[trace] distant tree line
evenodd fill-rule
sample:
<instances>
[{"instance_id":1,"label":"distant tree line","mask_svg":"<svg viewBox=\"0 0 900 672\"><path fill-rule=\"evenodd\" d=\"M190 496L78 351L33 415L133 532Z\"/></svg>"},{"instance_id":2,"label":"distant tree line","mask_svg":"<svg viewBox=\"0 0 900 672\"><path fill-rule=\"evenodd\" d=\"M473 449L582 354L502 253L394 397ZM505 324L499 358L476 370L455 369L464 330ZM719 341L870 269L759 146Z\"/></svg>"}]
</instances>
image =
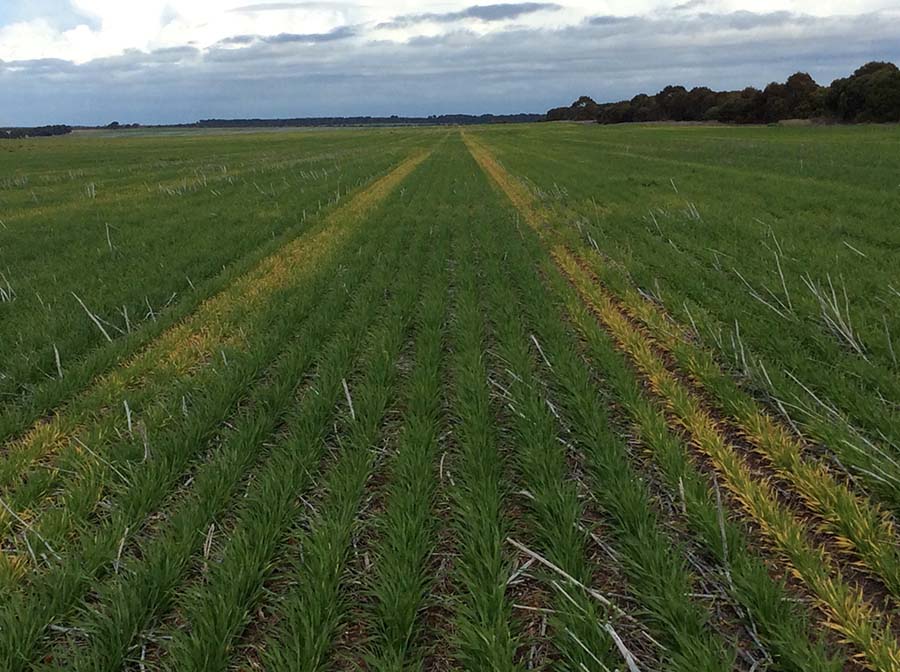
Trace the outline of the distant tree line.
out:
<instances>
[{"instance_id":1,"label":"distant tree line","mask_svg":"<svg viewBox=\"0 0 900 672\"><path fill-rule=\"evenodd\" d=\"M667 86L655 95L640 94L628 101L600 104L584 95L568 107L556 108L547 112L546 121L595 121L604 124L662 121L714 121L739 124L756 123L772 123L788 119L819 119L853 123L874 122L900 122L900 69L891 62L870 62L856 70L851 76L833 81L830 86L819 86L808 73L799 72L789 77L785 83L772 82L762 90L752 87L737 91L715 91L706 87L696 87L689 90L682 86Z\"/></svg>"},{"instance_id":2,"label":"distant tree line","mask_svg":"<svg viewBox=\"0 0 900 672\"><path fill-rule=\"evenodd\" d=\"M100 127L79 126L80 129L98 128L113 130L119 130L143 128L268 128L291 127L352 127L405 126L462 125L517 123L544 121L544 114L521 114L499 115L486 114L482 115L455 114L451 115L433 115L426 117L403 117L399 116L381 117L362 116L352 117L329 117L270 119L207 119L191 123L160 126L147 126L136 123L125 124L115 121ZM65 125L27 128L0 128L0 139L22 138L68 134L74 129Z\"/></svg>"},{"instance_id":3,"label":"distant tree line","mask_svg":"<svg viewBox=\"0 0 900 672\"><path fill-rule=\"evenodd\" d=\"M395 115L387 117L358 116L352 117L324 117L273 119L210 119L182 125L188 127L212 128L259 127L332 127L355 126L397 126L464 125L510 123L522 123L540 121L544 119L544 115L530 114L495 115L490 114L478 115L454 114L450 115L433 115L426 117L403 117Z\"/></svg>"},{"instance_id":4,"label":"distant tree line","mask_svg":"<svg viewBox=\"0 0 900 672\"><path fill-rule=\"evenodd\" d=\"M42 137L64 135L72 132L72 127L65 125L51 125L47 126L28 128L0 128L0 139L13 139L33 137Z\"/></svg>"}]
</instances>

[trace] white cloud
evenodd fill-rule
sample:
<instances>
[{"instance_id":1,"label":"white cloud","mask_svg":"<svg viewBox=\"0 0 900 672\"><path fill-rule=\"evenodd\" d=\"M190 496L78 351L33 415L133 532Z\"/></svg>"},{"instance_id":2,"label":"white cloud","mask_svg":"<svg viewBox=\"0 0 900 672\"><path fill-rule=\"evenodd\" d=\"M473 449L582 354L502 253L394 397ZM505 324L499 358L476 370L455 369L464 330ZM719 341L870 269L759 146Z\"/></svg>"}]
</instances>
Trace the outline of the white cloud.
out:
<instances>
[{"instance_id":1,"label":"white cloud","mask_svg":"<svg viewBox=\"0 0 900 672\"><path fill-rule=\"evenodd\" d=\"M509 4L507 0L318 0L275 2L244 0L141 0L135 3L116 0L68 0L74 14L93 19L95 26L83 24L76 27L56 28L51 13L8 25L0 25L0 59L10 61L44 58L61 58L81 64L95 58L123 53L127 49L149 50L190 44L205 48L231 36L249 34L271 36L283 33L315 34L350 25L376 25L404 15L454 13L475 5ZM774 0L686 0L665 2L661 0L557 0L564 7L558 12L533 12L507 21L535 28L556 28L576 24L590 15L663 15L683 5L682 13L719 13L746 10L761 12L782 10L819 16L862 13L891 7L893 0L805 0L790 2ZM441 22L430 21L414 27L399 27L378 32L378 39L406 40L415 35L438 36L452 29ZM457 22L477 34L486 34L498 29L498 25L463 17Z\"/></svg>"},{"instance_id":2,"label":"white cloud","mask_svg":"<svg viewBox=\"0 0 900 672\"><path fill-rule=\"evenodd\" d=\"M248 3L213 0L142 0L138 2L122 2L118 0L72 0L78 12L96 19L97 26L92 28L85 24L64 32L54 29L46 18L39 18L0 27L0 59L11 61L39 58L61 58L80 63L99 57L117 55L128 49L148 50L191 44L205 47L231 35L242 33L274 34L304 27L303 32L324 31L345 20L347 12L338 7L330 8L323 3L315 3L310 7L272 13L235 13L228 10Z\"/></svg>"},{"instance_id":3,"label":"white cloud","mask_svg":"<svg viewBox=\"0 0 900 672\"><path fill-rule=\"evenodd\" d=\"M39 17L28 21L0 27L0 59L10 61L40 58L63 58L79 64L101 56L111 56L129 49L149 50L187 44L208 47L223 39L236 35L251 34L270 36L282 33L324 33L342 26L385 22L397 16L407 14L455 12L470 6L471 2L424 2L369 0L363 3L318 1L304 2L249 2L245 0L142 0L138 2L123 2L119 0L70 0L75 10L96 20L96 29L83 25L74 30L62 31L53 28L47 18ZM527 25L557 25L561 17L571 22L579 20L589 13L589 8L576 6L560 16L543 22L531 16L523 17L521 22ZM410 37L409 30L396 30L389 37L403 39ZM487 25L472 25L481 33L488 32ZM433 34L444 32L432 26L422 26ZM465 23L480 24L474 19Z\"/></svg>"},{"instance_id":4,"label":"white cloud","mask_svg":"<svg viewBox=\"0 0 900 672\"><path fill-rule=\"evenodd\" d=\"M0 28L0 59L10 61L43 58L70 58L83 62L93 58L111 53L107 47L99 47L96 43L96 33L88 26L83 24L67 30L58 30L52 27L46 19L41 18L25 22L14 23Z\"/></svg>"},{"instance_id":5,"label":"white cloud","mask_svg":"<svg viewBox=\"0 0 900 672\"><path fill-rule=\"evenodd\" d=\"M74 0L73 15L87 17L82 26L35 16L0 28L0 126L61 122L93 124L117 119L147 123L186 121L212 117L413 114L542 111L587 93L605 101L659 90L664 84L706 85L721 88L761 85L803 69L825 83L872 59L900 59L900 13L875 11L880 0L865 3L843 0L839 15L819 16L829 2L755 2L753 11L737 0L637 0L523 0L484 10L492 1L343 1L147 0L135 4L109 0ZM526 6L529 1L563 7ZM843 2L859 11L849 15Z\"/></svg>"}]
</instances>

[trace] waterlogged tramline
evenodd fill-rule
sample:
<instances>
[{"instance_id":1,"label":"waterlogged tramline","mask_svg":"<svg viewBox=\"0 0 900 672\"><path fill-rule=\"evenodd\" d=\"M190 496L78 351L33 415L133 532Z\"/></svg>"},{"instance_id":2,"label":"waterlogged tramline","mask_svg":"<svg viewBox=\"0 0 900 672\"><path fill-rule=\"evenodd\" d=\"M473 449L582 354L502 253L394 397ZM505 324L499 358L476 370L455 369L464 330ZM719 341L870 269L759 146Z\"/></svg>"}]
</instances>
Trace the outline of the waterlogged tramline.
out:
<instances>
[{"instance_id":1,"label":"waterlogged tramline","mask_svg":"<svg viewBox=\"0 0 900 672\"><path fill-rule=\"evenodd\" d=\"M509 405L509 420L514 430L516 473L522 485L522 506L534 530L523 529L531 538L508 541L522 553L523 562L541 557L553 564L553 616L548 620L555 630L554 644L567 664L574 668L590 665L596 652L605 651L606 664L613 668L621 655L615 638L627 636L632 647L639 647L645 666L660 667L667 664L677 669L726 669L733 666L734 652L694 600L685 600L697 578L690 575L682 557L671 553L671 541L665 538L650 502L626 466L624 445L611 433L608 420L593 402L592 384L579 359L576 344L563 327L547 293L533 274L499 269L503 259L514 258L516 270L533 266L535 249L494 238L494 273L485 291L492 295L491 313L501 333L497 355L506 373L504 398ZM624 592L643 603L650 614L639 622L628 613L629 602L604 595ZM615 518L602 521L603 536L589 528L599 520L598 506L615 511ZM619 572L609 566L610 550L603 537L611 538L628 553L612 555ZM602 595L576 586L589 587L598 580ZM565 575L576 579L575 588L566 585Z\"/></svg>"},{"instance_id":2,"label":"waterlogged tramline","mask_svg":"<svg viewBox=\"0 0 900 672\"><path fill-rule=\"evenodd\" d=\"M172 514L142 539L133 540L121 577L118 572L97 590L104 598L93 602L89 618L79 620L70 632L91 632L91 647L79 650L79 655L69 660L64 652L71 650L70 642L56 655L73 669L95 669L101 662L108 670L125 660L134 639L160 615L164 614L185 574L197 569L198 562L207 567L213 552L212 542L232 537L232 527L221 518L234 505L235 489L246 482L243 499L252 498L257 487L271 496L272 479L282 478L281 492L288 492L286 482L296 486L315 467L313 447L326 426L325 421L352 350L352 337L361 338L360 326L369 322L388 284L391 259L384 257L385 264L373 278L363 279L368 268L356 265L351 273L345 273L317 308L316 326L291 346L282 363L269 376L258 399L246 405L247 411L231 422L232 428L222 449L213 452L176 499ZM390 245L397 255L402 247L395 233L387 237L373 236L347 256L349 261L362 255L379 258L379 243ZM251 545L255 554L267 546L257 537ZM327 341L330 354L317 354L317 349ZM344 313L339 325L334 322L334 315ZM318 359L315 374L306 371ZM277 539L268 539L269 548ZM246 473L256 461L261 463ZM230 589L242 584L231 582Z\"/></svg>"},{"instance_id":3,"label":"waterlogged tramline","mask_svg":"<svg viewBox=\"0 0 900 672\"><path fill-rule=\"evenodd\" d=\"M6 216L29 211L22 202L3 215L4 274L9 278L15 299L4 306L10 318L0 326L0 339L5 346L0 357L0 436L4 441L25 431L29 424L78 392L91 378L143 346L276 249L319 220L321 216L409 153L410 136L396 138L387 146L309 135L296 137L279 146L251 145L232 139L217 142L203 139L175 147L187 157L182 161L148 161L146 157L167 152L158 145L144 148L136 139L103 146L109 157L85 170L35 177L27 159L11 167L32 177L29 220L15 221ZM0 193L6 211L18 191ZM79 191L87 179L96 188L90 197ZM59 153L48 147L45 161L52 161ZM48 197L56 198L56 210L45 206ZM147 212L153 211L153 226L145 226ZM73 159L85 148L78 146L70 151ZM132 155L138 146L145 151L139 156Z\"/></svg>"},{"instance_id":4,"label":"waterlogged tramline","mask_svg":"<svg viewBox=\"0 0 900 672\"><path fill-rule=\"evenodd\" d=\"M178 412L172 408L183 402L185 381L204 374L213 363L228 365L227 353L258 349L261 341L250 342L252 325L269 323L278 317L277 308L280 298L314 274L346 239L353 229L350 225L360 214L377 202L422 160L423 154L418 154L372 185L326 219L317 230L288 244L221 293L204 302L190 319L174 327L121 367L102 378L69 408L33 429L21 439L4 448L0 485L9 510L0 515L0 524L26 523L44 493L53 489L53 466L64 466L69 475L79 467L79 457L84 457L85 469L97 469L97 453L103 456L104 450L99 447L124 438L116 430L124 417L130 434L134 434L132 414L139 418L146 414L154 427L159 427L166 417ZM141 444L150 440L143 433L139 438ZM15 497L16 492L25 492L21 500ZM144 408L144 400L151 402Z\"/></svg>"},{"instance_id":5,"label":"waterlogged tramline","mask_svg":"<svg viewBox=\"0 0 900 672\"><path fill-rule=\"evenodd\" d=\"M15 450L7 451L12 454L9 465L5 461L0 469L0 484L20 474L23 464L45 450L49 450L71 429L73 416L89 411L105 399L113 399L120 405L127 401L133 410L137 410L146 394L140 385L123 401L121 394L129 382L141 383L143 377L153 374L165 385L171 382L171 377L193 364L202 355L209 356L210 351L216 356L213 339L221 334L210 333L210 328L201 329L195 319L194 324L184 323L159 336L154 344L143 350L126 369L129 375L113 374L106 381L107 392L103 393L103 386L96 386L93 400L89 394L74 402L72 412L55 422L40 422L17 443L13 443ZM74 373L67 368L65 377L52 383L63 387L51 387L50 399L64 400L65 390L77 391L78 378L84 372L80 369ZM227 287L218 295L213 306L204 304L204 308L213 313L228 303L242 310L244 306L238 301L236 289ZM129 348L140 344L140 336L136 334L127 338L123 344L118 339L109 346L115 353L126 354ZM10 423L10 432L14 432L20 418L26 418L32 411L12 409L5 418ZM221 343L228 346L239 340L241 325L232 322L223 326L217 325L219 332L229 327L232 331L230 339ZM165 322L179 317L179 310L167 312L160 320L150 325L149 337ZM102 365L105 360L102 356L94 363L86 362L88 371Z\"/></svg>"},{"instance_id":6,"label":"waterlogged tramline","mask_svg":"<svg viewBox=\"0 0 900 672\"><path fill-rule=\"evenodd\" d=\"M59 504L38 517L35 510L18 513L7 504L4 508L13 525L20 525L23 533L14 553L3 553L7 576L4 584L11 590L15 581L21 589L4 606L0 616L6 623L0 634L5 640L0 650L10 665L26 663L42 631L87 587L96 573L107 564L147 516L199 446L227 416L229 407L241 398L241 387L262 373L267 349L274 355L280 347L278 330L269 319L262 342L257 340L246 363L238 357L240 350L231 350L233 357L230 367L220 341L213 344L221 349L224 374L208 385L208 394L194 407L181 406L186 413L176 431L153 436L153 444L142 432L143 459L136 459L118 446L118 454L108 456L121 464L117 467L102 455L104 447L89 448L90 435L75 442L74 453L84 448L86 476L70 478L69 488L62 490ZM135 360L142 365L163 361L166 353L187 351L196 364L204 352L210 360L213 354L193 347L200 332L202 340L215 330L227 337L221 315L252 315L251 308L257 306L257 320L287 309L287 319L278 323L282 330L292 328L291 321L302 317L305 303L282 287L303 287L304 273L324 273L311 264L314 254L324 255L336 248L359 226L361 216L379 202L426 157L419 152L334 214L317 232L288 245L228 291L211 299L189 322L176 328ZM123 378L136 375L136 362L129 362L124 370L100 381L92 397L101 400ZM113 510L99 519L100 533L92 533L91 510L101 502ZM36 566L29 572L29 560L36 561L45 557L47 568ZM316 289L313 276L307 275L308 289ZM81 527L84 531L73 539L70 535ZM323 264L328 256L321 256L316 261Z\"/></svg>"},{"instance_id":7,"label":"waterlogged tramline","mask_svg":"<svg viewBox=\"0 0 900 672\"><path fill-rule=\"evenodd\" d=\"M570 129L547 133L545 129L526 132L531 141L511 143L499 132L490 134L492 147L551 215L548 226L591 260L604 257L598 275L618 292L625 283L662 304L756 392L771 399L772 408L816 442L823 444L879 499L891 501L896 513L900 479L900 430L897 333L900 328L900 296L891 254L899 238L891 223L894 185L883 184L894 161L892 133L863 127L839 134L751 129L723 134L707 128L681 133L666 129ZM678 158L661 164L643 159L648 153ZM836 170L853 156L856 167Z\"/></svg>"},{"instance_id":8,"label":"waterlogged tramline","mask_svg":"<svg viewBox=\"0 0 900 672\"><path fill-rule=\"evenodd\" d=\"M897 537L893 523L883 511L833 476L828 468L801 452L800 444L758 410L747 395L739 398L743 405L730 408L742 430L775 468L782 480L773 485L771 477L748 460L745 447L728 436L693 388L702 388L702 381L693 386L684 383L656 348L656 342L632 321L572 252L554 241L552 231L544 226L546 216L530 192L510 175L477 140L466 138L474 155L528 221L546 240L556 264L622 352L626 354L665 411L671 427L704 456L700 463L719 473L737 505L743 508L804 588L812 593L826 615L827 622L858 651L857 656L871 669L896 669L900 662L900 646L891 613L896 605ZM805 506L800 509L774 486L794 490ZM859 567L870 570L871 577L860 581L853 580ZM833 552L853 554L844 564ZM819 517L819 525L809 525L809 517ZM669 346L675 345L670 335Z\"/></svg>"},{"instance_id":9,"label":"waterlogged tramline","mask_svg":"<svg viewBox=\"0 0 900 672\"><path fill-rule=\"evenodd\" d=\"M857 669L900 671L896 614L900 605L900 564L893 498L833 458L832 445L782 422L659 304L648 301L598 246L555 224L559 213L499 161L493 142L507 130L404 134L389 168L330 205L319 221L284 240L134 352L127 349L80 394L63 394L49 418L4 446L1 461L0 669L6 670L204 670L380 670L745 671L834 672ZM305 169L265 139L259 151L273 151L272 171ZM876 452L847 466L854 467L890 468ZM130 167L115 183L132 190L140 175ZM266 169L230 162L247 180ZM356 132L331 140L346 151Z\"/></svg>"},{"instance_id":10,"label":"waterlogged tramline","mask_svg":"<svg viewBox=\"0 0 900 672\"><path fill-rule=\"evenodd\" d=\"M646 536L656 517L648 500L642 503L635 475L630 475L627 460L628 451L622 443L616 449L611 430L595 402L598 391L571 347L559 351L566 365L558 375L577 422L571 433L583 441L593 474L598 480L594 492L606 491L617 482L622 491L602 499L605 510L614 514L624 531L622 544L633 553L624 561L636 590L652 613L650 620L663 626L652 641L671 642L675 647L669 663L686 668L729 669L727 654L710 634L702 616L695 611L693 616L685 594L702 591L685 589L698 580L676 564L666 568L673 542L662 530L655 539ZM836 669L820 648L809 644L810 635L799 616L786 606L785 596L770 580L764 566L747 562L746 544L728 522L722 521L727 527L728 542L736 557L732 565L731 591L746 599L739 608L759 609L768 622L750 621L753 631L744 637L752 642L757 624L768 626L773 640L785 643L774 651L788 669ZM690 503L691 522L710 534L706 538L712 552L720 553L721 537L715 501L710 498L705 485L676 461L684 452L676 441L669 443L666 467L671 471L682 470L674 476L675 492ZM559 323L559 309L549 306L542 311L534 309L541 304L530 299L547 291L540 278L524 283L529 312L537 312L538 341L532 345L550 370L564 365L546 354L566 334ZM629 371L619 377L611 392L623 402L629 401ZM612 374L608 361L596 357L600 354L590 347L590 353L605 377ZM532 248L531 264L540 263L546 252ZM657 439L670 439L663 421L661 436L657 425ZM632 408L646 417L647 408L639 407L640 395ZM476 147L471 147L484 166L490 166ZM742 593L746 582L754 582L751 594ZM557 269L545 269L543 278L552 278ZM582 304L577 300L567 305L571 311ZM587 335L592 338L598 333L590 330ZM520 194L512 193L514 203Z\"/></svg>"},{"instance_id":11,"label":"waterlogged tramline","mask_svg":"<svg viewBox=\"0 0 900 672\"><path fill-rule=\"evenodd\" d=\"M877 505L858 495L846 481L846 474L836 474L832 468L814 456L808 446L763 411L716 367L709 355L666 327L666 319L644 300L638 305L635 293L630 293L631 307L622 307L599 283L584 260L564 249L560 263L572 277L578 277L597 303L606 323L623 338L641 339L651 344L651 352L644 352L644 362L656 375L656 384L666 384L680 396L690 400L694 414L705 413L710 416L727 411L735 420L714 417L719 430L743 449L747 440L769 466L754 464L754 468L760 471L778 487L795 489L805 503L800 515L813 515L819 518L822 526L838 538L840 548L850 554L884 584L894 598L900 597L900 550L896 547L897 533L891 517ZM683 381L666 359L674 352L680 353L678 361L697 382ZM719 408L710 408L703 396L708 391L714 395ZM665 339L664 349L653 338ZM680 422L686 423L686 418L679 416ZM643 331L650 326L651 334Z\"/></svg>"}]
</instances>

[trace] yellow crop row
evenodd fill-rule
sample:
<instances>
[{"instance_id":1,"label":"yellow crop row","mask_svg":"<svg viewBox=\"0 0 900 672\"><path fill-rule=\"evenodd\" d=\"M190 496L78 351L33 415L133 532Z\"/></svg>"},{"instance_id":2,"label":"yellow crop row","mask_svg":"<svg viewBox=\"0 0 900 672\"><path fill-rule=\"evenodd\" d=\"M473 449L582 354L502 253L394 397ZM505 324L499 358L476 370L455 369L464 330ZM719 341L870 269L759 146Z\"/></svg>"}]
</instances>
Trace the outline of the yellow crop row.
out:
<instances>
[{"instance_id":1,"label":"yellow crop row","mask_svg":"<svg viewBox=\"0 0 900 672\"><path fill-rule=\"evenodd\" d=\"M872 670L900 670L900 646L892 634L893 626L888 617L866 601L860 591L850 586L826 549L809 541L807 527L782 507L770 483L765 479L755 478L749 466L725 439L717 424L704 409L699 399L667 369L643 334L638 331L607 295L600 291L568 251L560 245L552 251L554 258L586 303L595 313L623 352L627 354L690 437L693 444L707 456L735 498L753 519L795 576L807 586L828 615L828 625L837 631L859 652L860 662Z\"/></svg>"},{"instance_id":2,"label":"yellow crop row","mask_svg":"<svg viewBox=\"0 0 900 672\"><path fill-rule=\"evenodd\" d=\"M866 601L861 591L848 584L831 556L824 548L810 543L807 526L780 505L771 485L766 479L758 479L725 438L698 398L667 369L643 334L635 329L631 321L606 294L599 290L566 248L554 245L551 240L553 258L573 283L584 301L593 309L619 345L643 373L654 392L660 396L699 449L710 459L741 506L755 520L778 554L798 579L804 582L816 597L827 616L827 624L853 646L863 664L873 670L900 670L900 651L888 617ZM863 512L857 522L876 518L878 525L858 528L849 535L837 535L838 542L867 549L876 569L886 569L875 558L891 554L894 531L886 517L878 514L877 509L838 484L828 472L823 473L831 479L822 481L822 466L804 462L796 443L790 446L793 455L775 452L772 446L784 447L791 438L768 417L753 408L756 414L742 418L749 421L744 431L760 440L759 445L781 458L777 464L793 470L796 484L804 489L806 502L824 511L830 507L832 514L823 516L826 523L832 521L846 528L846 518L834 519L849 512ZM468 134L463 136L474 158L505 194L527 222L546 241L549 237L544 216L531 193L502 167L487 149ZM814 478L838 488L828 496L821 489L812 487Z\"/></svg>"},{"instance_id":3,"label":"yellow crop row","mask_svg":"<svg viewBox=\"0 0 900 672\"><path fill-rule=\"evenodd\" d=\"M725 409L736 421L744 436L774 469L778 476L792 486L810 509L820 517L823 531L832 535L843 548L854 555L861 565L882 580L895 599L900 597L900 541L889 514L839 481L825 464L804 455L806 446L761 409L753 400L735 389L723 402ZM687 343L677 326L672 324L651 304L634 291L624 292L622 308L631 318L643 324L650 332L660 348L671 353L684 352L688 355L680 359L689 374L703 386L714 376L723 376L710 355Z\"/></svg>"},{"instance_id":4,"label":"yellow crop row","mask_svg":"<svg viewBox=\"0 0 900 672\"><path fill-rule=\"evenodd\" d=\"M319 261L338 247L361 220L361 216L386 198L428 155L428 151L417 151L385 175L352 197L342 206L330 214L315 232L295 239L265 259L223 291L205 300L188 319L170 328L141 351L109 373L99 378L84 394L87 403L79 405L86 410L77 415L64 408L50 419L37 422L21 437L5 445L1 451L15 459L17 452L27 455L27 462L20 465L23 469L32 461L50 456L66 445L104 414L104 409L121 405L127 389L139 387L157 387L163 392L173 379L191 375L215 358L225 347L240 347L247 338L236 322L252 322L252 316L260 313L274 294L314 271ZM11 524L10 512L0 508L0 530Z\"/></svg>"}]
</instances>

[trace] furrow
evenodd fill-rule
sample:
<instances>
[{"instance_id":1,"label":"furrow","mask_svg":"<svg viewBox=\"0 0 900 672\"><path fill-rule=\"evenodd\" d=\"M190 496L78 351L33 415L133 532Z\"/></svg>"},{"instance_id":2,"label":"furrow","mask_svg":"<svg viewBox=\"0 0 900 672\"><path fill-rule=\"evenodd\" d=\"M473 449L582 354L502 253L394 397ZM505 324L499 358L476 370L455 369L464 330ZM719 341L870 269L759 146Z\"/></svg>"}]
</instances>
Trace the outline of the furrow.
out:
<instances>
[{"instance_id":1,"label":"furrow","mask_svg":"<svg viewBox=\"0 0 900 672\"><path fill-rule=\"evenodd\" d=\"M452 528L458 545L453 577L455 593L452 599L453 630L450 636L451 656L459 667L466 670L514 671L523 668L515 662L518 644L512 622L512 605L507 586L512 575L510 552L505 541L511 530L510 521L503 515L508 494L490 390L485 355L488 339L486 317L482 315L473 246L460 241L457 262L457 286L451 331L451 394L453 438L455 445L453 483L450 494L452 505Z\"/></svg>"},{"instance_id":2,"label":"furrow","mask_svg":"<svg viewBox=\"0 0 900 672\"><path fill-rule=\"evenodd\" d=\"M277 605L274 631L261 649L262 664L269 670L309 670L336 669L334 658L337 644L342 638L356 639L346 630L355 628L348 620L349 572L352 542L359 523L359 513L374 471L381 469L382 458L376 445L384 427L385 414L392 402L399 375L397 364L412 319L410 313L419 293L417 282L430 281L407 270L402 273L404 286L385 325L376 336L366 371L353 391L356 411L345 423L342 433L342 452L326 477L324 488L326 493L318 510L309 522L309 529L298 541L301 557L290 571L295 580ZM426 264L435 260L432 255L426 255ZM181 656L175 669L183 669Z\"/></svg>"},{"instance_id":3,"label":"furrow","mask_svg":"<svg viewBox=\"0 0 900 672\"><path fill-rule=\"evenodd\" d=\"M437 525L434 512L438 486L437 454L442 420L442 387L443 333L447 300L445 282L434 286L425 296L419 313L414 368L408 382L403 425L393 456L383 494L383 509L374 524L372 571L364 580L363 604L355 610L355 625L363 630L362 641L351 654L368 670L422 669L426 653L427 624L421 621L423 608L428 604L434 577L429 574L431 556L436 545ZM446 238L438 245L448 245Z\"/></svg>"},{"instance_id":4,"label":"furrow","mask_svg":"<svg viewBox=\"0 0 900 672\"><path fill-rule=\"evenodd\" d=\"M497 324L504 325L499 354L508 371L508 394L518 447L518 472L526 490L526 503L541 553L577 582L568 581L557 573L553 583L567 590L568 597L557 600L556 639L570 669L599 669L597 658L610 667L622 661L606 627L634 629L634 621L612 597L591 595L592 578L610 572L587 559L591 533L571 470L584 461L591 491L608 514L612 545L627 552L618 554L630 582L634 582L641 610L652 630L651 637L636 635L633 640L648 648L652 667L660 654L668 659L668 668L690 670L721 670L734 668L734 651L712 631L701 607L687 596L694 592L692 577L672 549L672 541L662 533L648 494L628 465L626 448L610 431L607 420L594 403L596 393L542 286L521 276L532 276L534 261L509 232L502 252L504 265L522 269L513 279L503 278L495 267L490 293ZM536 366L541 360L562 402L559 409L551 400ZM565 417L572 417L574 438L562 436ZM528 315L539 332L529 334L521 315ZM661 640L666 654L651 641ZM582 443L577 450L569 441Z\"/></svg>"}]
</instances>

